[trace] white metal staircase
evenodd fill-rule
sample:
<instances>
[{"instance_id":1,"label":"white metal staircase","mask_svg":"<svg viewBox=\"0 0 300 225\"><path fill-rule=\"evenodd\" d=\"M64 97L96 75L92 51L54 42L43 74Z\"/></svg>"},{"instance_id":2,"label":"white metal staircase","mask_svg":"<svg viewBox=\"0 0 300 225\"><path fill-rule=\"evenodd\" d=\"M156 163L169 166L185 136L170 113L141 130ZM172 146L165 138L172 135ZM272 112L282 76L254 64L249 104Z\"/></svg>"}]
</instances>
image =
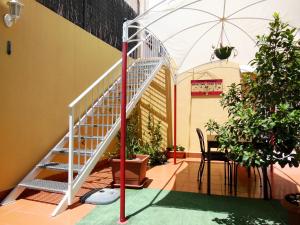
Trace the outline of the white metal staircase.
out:
<instances>
[{"instance_id":1,"label":"white metal staircase","mask_svg":"<svg viewBox=\"0 0 300 225\"><path fill-rule=\"evenodd\" d=\"M41 190L60 193L64 194L62 199L51 215L54 216L66 209L72 203L74 196L97 163L111 141L117 133L120 127L121 77L120 77L122 61L121 59L115 64L88 88L69 105L69 131L61 140L32 170L11 192L3 201L2 204L7 204L14 201L22 193L25 188ZM164 64L168 63L168 58L164 49L160 42L154 37L148 33L147 37L141 41L132 49L128 52L127 83L127 114L128 116L157 73ZM47 170L64 171L68 172L68 181L62 182L51 180L45 180L36 178L42 170ZM56 155L65 155L67 158L67 163L56 160Z\"/></svg>"}]
</instances>

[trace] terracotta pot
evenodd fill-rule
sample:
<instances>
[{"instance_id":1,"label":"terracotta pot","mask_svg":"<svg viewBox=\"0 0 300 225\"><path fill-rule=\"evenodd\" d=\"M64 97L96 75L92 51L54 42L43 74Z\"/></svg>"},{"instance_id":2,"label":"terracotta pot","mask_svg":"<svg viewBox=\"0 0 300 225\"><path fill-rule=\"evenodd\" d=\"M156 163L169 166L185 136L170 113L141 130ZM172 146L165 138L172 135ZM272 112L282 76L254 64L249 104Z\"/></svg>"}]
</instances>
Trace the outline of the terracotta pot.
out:
<instances>
[{"instance_id":1,"label":"terracotta pot","mask_svg":"<svg viewBox=\"0 0 300 225\"><path fill-rule=\"evenodd\" d=\"M183 151L176 151L176 158L186 158L186 153ZM174 158L174 151L168 151L167 153L167 157L170 158Z\"/></svg>"},{"instance_id":2,"label":"terracotta pot","mask_svg":"<svg viewBox=\"0 0 300 225\"><path fill-rule=\"evenodd\" d=\"M281 204L286 210L287 208L288 214L288 224L291 225L298 225L300 220L300 206L295 205L290 202L285 198L286 199L281 200ZM288 196L287 194L286 196Z\"/></svg>"},{"instance_id":3,"label":"terracotta pot","mask_svg":"<svg viewBox=\"0 0 300 225\"><path fill-rule=\"evenodd\" d=\"M136 155L136 159L130 160L126 160L125 163L125 185L128 187L138 187L138 188L142 187L145 182L146 178L146 174L147 166L149 160L149 156L147 155ZM112 171L113 179L113 185L115 186L119 186L120 184L120 159L113 159L111 162Z\"/></svg>"}]
</instances>

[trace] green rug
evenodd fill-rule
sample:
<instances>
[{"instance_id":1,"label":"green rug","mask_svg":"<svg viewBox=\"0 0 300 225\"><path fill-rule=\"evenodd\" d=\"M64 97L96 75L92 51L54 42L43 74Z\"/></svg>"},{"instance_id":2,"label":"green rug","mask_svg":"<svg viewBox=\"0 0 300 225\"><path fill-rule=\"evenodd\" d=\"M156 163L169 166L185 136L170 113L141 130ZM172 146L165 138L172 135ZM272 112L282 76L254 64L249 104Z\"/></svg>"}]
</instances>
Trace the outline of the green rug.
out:
<instances>
[{"instance_id":1,"label":"green rug","mask_svg":"<svg viewBox=\"0 0 300 225\"><path fill-rule=\"evenodd\" d=\"M210 196L194 193L167 191L163 191L155 189L143 189L141 190L126 190L126 215L129 217L127 225L209 225L213 224L234 225L259 225L270 224L275 225L287 224L287 212L281 207L279 202L274 200L266 201L258 199L238 198L234 197ZM81 220L77 225L108 225L117 224L119 216L119 201L116 201L114 204L97 206L94 210Z\"/></svg>"}]
</instances>

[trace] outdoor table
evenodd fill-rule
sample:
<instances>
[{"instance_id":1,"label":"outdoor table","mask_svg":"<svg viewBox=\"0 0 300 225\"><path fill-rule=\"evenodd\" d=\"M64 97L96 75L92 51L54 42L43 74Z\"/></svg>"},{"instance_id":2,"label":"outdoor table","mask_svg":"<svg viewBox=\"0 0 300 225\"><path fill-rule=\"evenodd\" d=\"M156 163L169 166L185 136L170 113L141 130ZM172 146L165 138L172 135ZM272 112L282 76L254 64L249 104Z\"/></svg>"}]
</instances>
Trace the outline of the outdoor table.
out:
<instances>
[{"instance_id":1,"label":"outdoor table","mask_svg":"<svg viewBox=\"0 0 300 225\"><path fill-rule=\"evenodd\" d=\"M220 146L219 142L216 139L216 135L207 135L207 194L210 195L211 193L211 163L210 165L211 161L210 156L211 148L219 148ZM229 174L230 178L230 193L232 193L232 172ZM247 142L242 140L241 140L241 142Z\"/></svg>"},{"instance_id":2,"label":"outdoor table","mask_svg":"<svg viewBox=\"0 0 300 225\"><path fill-rule=\"evenodd\" d=\"M210 156L211 148L219 148L220 146L219 142L216 139L216 135L207 135L207 194L210 195L211 193L211 163L210 165L211 161ZM263 193L264 191L264 196L267 196L268 194L266 188L264 188ZM267 184L267 180L264 179L264 176L263 179L263 183L266 184ZM230 185L230 193L232 193L232 185ZM244 140L240 140L242 141L241 142L246 143L248 142ZM273 164L271 167L271 172L273 172L272 169ZM231 176L232 178L232 175Z\"/></svg>"},{"instance_id":3,"label":"outdoor table","mask_svg":"<svg viewBox=\"0 0 300 225\"><path fill-rule=\"evenodd\" d=\"M211 193L211 175L210 154L211 148L217 148L219 147L219 143L216 139L216 135L207 135L207 194L210 195Z\"/></svg>"}]
</instances>

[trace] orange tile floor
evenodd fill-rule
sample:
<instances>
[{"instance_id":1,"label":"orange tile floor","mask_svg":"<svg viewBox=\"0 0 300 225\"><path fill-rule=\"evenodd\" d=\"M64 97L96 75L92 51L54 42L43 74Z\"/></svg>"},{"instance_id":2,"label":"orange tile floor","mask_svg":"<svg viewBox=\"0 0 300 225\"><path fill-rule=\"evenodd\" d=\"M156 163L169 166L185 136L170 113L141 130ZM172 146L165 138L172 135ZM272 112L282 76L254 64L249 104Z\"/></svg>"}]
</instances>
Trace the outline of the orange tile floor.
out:
<instances>
[{"instance_id":1,"label":"orange tile floor","mask_svg":"<svg viewBox=\"0 0 300 225\"><path fill-rule=\"evenodd\" d=\"M33 225L37 224L42 225L64 225L75 224L91 211L96 206L78 203L78 197L82 195L93 188L99 188L109 186L111 181L111 173L109 167L99 171L93 172L83 186L77 195L77 201L66 211L55 217L49 216L62 196L55 194L50 194L45 192L29 191L23 194L21 198L14 203L0 207L0 225L24 225L28 224ZM206 193L206 171L204 171L203 181L199 191L197 180L197 173L199 165L199 159L188 158L188 159L178 161L175 166L170 159L165 165L153 167L147 171L147 176L150 180L147 184L147 188L156 188L170 190L201 193ZM273 198L279 199L283 197L286 193L300 191L300 168L286 168L282 169L278 166L274 166L273 172L269 173L272 189ZM242 197L260 198L262 195L258 176L256 172L256 180L253 171L249 179L245 168L239 168L237 196ZM228 187L224 185L224 169L222 163L212 163L211 169L211 188L212 194L219 195L230 195Z\"/></svg>"}]
</instances>

